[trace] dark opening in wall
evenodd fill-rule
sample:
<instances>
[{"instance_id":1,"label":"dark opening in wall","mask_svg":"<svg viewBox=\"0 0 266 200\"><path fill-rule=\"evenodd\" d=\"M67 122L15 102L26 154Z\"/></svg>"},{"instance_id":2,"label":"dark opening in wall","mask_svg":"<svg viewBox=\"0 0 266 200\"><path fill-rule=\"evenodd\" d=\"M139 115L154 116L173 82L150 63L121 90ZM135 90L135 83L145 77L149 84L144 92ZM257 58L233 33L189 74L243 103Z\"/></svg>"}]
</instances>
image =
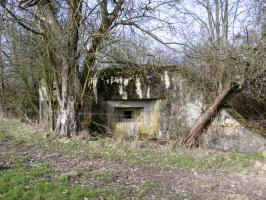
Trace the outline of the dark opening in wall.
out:
<instances>
[{"instance_id":1,"label":"dark opening in wall","mask_svg":"<svg viewBox=\"0 0 266 200\"><path fill-rule=\"evenodd\" d=\"M133 119L134 115L134 113L135 112L126 110L125 112L124 110L123 117L125 119Z\"/></svg>"},{"instance_id":2,"label":"dark opening in wall","mask_svg":"<svg viewBox=\"0 0 266 200\"><path fill-rule=\"evenodd\" d=\"M115 110L116 118L116 122L142 122L144 120L143 116L144 108L142 107L116 107Z\"/></svg>"}]
</instances>

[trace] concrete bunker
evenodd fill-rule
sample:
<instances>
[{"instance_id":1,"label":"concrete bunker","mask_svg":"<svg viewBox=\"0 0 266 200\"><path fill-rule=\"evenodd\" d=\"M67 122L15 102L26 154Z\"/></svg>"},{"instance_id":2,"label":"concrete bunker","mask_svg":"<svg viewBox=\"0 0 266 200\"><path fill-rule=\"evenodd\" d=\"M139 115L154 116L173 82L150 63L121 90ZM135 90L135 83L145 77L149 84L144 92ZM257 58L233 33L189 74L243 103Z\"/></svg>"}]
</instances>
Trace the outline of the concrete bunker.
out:
<instances>
[{"instance_id":1,"label":"concrete bunker","mask_svg":"<svg viewBox=\"0 0 266 200\"><path fill-rule=\"evenodd\" d=\"M89 104L87 112L89 117L83 122L88 122L87 129L90 125L90 130L98 134L108 133L110 135L116 137L126 137L140 139L182 139L189 131L198 118L206 109L210 102L209 97L204 89L208 89L204 82L195 77L192 72L183 68L176 67L169 67L147 68L125 67L109 68L102 70L97 78L92 79L90 85L90 95L94 94L94 100ZM209 125L204 136L203 141L206 147L222 150L232 150L242 152L256 152L265 149L266 140L255 131L251 126L246 128L247 122L239 120L242 116L237 116L227 109L221 110ZM49 99L45 88L42 83L40 86L40 121L53 122L55 118L49 110ZM56 100L56 98L52 98L52 102ZM56 90L52 93L56 94Z\"/></svg>"},{"instance_id":2,"label":"concrete bunker","mask_svg":"<svg viewBox=\"0 0 266 200\"><path fill-rule=\"evenodd\" d=\"M97 81L93 81L91 85L95 95L95 101L92 107L92 112L98 115L92 116L92 120L103 126L106 132L116 137L152 138L163 139L174 139L182 137L186 134L197 119L201 114L205 106L205 100L200 89L201 84L197 81L193 80L193 73L185 69L174 67L141 68L131 67L125 68L120 67L103 70L99 76Z\"/></svg>"},{"instance_id":3,"label":"concrete bunker","mask_svg":"<svg viewBox=\"0 0 266 200\"><path fill-rule=\"evenodd\" d=\"M117 137L122 137L145 138L156 138L160 127L158 126L160 122L159 115L158 105L160 100L158 99L134 99L136 100L131 99L131 100L106 100L107 110L107 126L110 133Z\"/></svg>"},{"instance_id":4,"label":"concrete bunker","mask_svg":"<svg viewBox=\"0 0 266 200\"><path fill-rule=\"evenodd\" d=\"M266 140L263 135L259 130L255 130L254 127L233 109L221 109L215 118L212 122L207 129L205 134L203 138L205 144L207 148L216 149L224 151L250 152L260 152L264 150L266 146Z\"/></svg>"}]
</instances>

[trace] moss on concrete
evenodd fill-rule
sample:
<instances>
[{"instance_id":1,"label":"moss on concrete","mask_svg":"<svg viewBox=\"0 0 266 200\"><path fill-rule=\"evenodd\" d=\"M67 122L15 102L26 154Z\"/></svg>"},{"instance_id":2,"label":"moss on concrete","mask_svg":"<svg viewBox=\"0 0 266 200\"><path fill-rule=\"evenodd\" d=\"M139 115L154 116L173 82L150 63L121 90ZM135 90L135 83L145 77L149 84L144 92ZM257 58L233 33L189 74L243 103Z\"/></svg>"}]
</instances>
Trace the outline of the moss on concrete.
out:
<instances>
[{"instance_id":1,"label":"moss on concrete","mask_svg":"<svg viewBox=\"0 0 266 200\"><path fill-rule=\"evenodd\" d=\"M197 76L195 74L191 69L184 66L180 66L175 65L171 66L164 66L160 67L156 66L151 66L139 67L135 66L119 67L118 66L114 67L110 67L102 70L99 75L100 78L118 77L120 76L124 78L127 78L137 76L144 76L151 75L155 73L161 74L165 71L178 73L184 76L188 79L200 81L200 78Z\"/></svg>"}]
</instances>

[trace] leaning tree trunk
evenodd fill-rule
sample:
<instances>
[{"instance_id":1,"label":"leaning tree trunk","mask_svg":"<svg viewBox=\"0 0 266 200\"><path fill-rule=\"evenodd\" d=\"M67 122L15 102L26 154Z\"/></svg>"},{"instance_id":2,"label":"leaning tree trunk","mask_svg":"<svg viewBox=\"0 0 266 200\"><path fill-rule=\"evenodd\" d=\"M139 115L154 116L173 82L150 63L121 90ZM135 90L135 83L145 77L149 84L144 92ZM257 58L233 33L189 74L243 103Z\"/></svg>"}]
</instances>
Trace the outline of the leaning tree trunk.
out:
<instances>
[{"instance_id":1,"label":"leaning tree trunk","mask_svg":"<svg viewBox=\"0 0 266 200\"><path fill-rule=\"evenodd\" d=\"M199 137L202 133L204 129L211 120L214 116L215 117L220 107L225 100L230 94L240 91L240 85L236 83L231 83L228 87L223 90L219 96L215 99L213 103L207 110L204 114L202 114L190 131L190 132L186 138L183 142L190 147L197 146L199 141Z\"/></svg>"}]
</instances>

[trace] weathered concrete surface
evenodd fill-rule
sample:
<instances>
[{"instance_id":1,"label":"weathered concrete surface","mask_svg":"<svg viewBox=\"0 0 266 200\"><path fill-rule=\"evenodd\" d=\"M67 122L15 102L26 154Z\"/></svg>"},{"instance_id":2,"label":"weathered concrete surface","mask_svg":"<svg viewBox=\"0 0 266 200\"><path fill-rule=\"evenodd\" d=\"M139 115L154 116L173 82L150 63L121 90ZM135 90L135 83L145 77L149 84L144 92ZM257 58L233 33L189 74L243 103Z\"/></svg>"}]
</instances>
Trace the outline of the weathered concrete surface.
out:
<instances>
[{"instance_id":1,"label":"weathered concrete surface","mask_svg":"<svg viewBox=\"0 0 266 200\"><path fill-rule=\"evenodd\" d=\"M204 137L204 144L209 148L217 149L225 151L232 150L239 152L260 152L265 150L266 144L266 139L259 134L255 130L251 130L245 127L245 124L240 121L242 120L237 118L241 116L235 116L230 112L224 109L222 109L217 116L212 122L208 128Z\"/></svg>"},{"instance_id":2,"label":"weathered concrete surface","mask_svg":"<svg viewBox=\"0 0 266 200\"><path fill-rule=\"evenodd\" d=\"M186 79L182 73L168 72L167 71L162 74L162 78L164 81L165 99L160 105L161 127L159 135L163 138L168 138L173 139L177 138L182 137L187 134L190 129L205 109L207 104L207 98L203 96L203 93L199 85L193 85L189 79Z\"/></svg>"},{"instance_id":3,"label":"weathered concrete surface","mask_svg":"<svg viewBox=\"0 0 266 200\"><path fill-rule=\"evenodd\" d=\"M117 76L112 73L102 73L103 75L99 77L98 81L93 81L93 90L95 94L96 104L93 108L93 113L104 113L108 116L97 117L110 133L112 130L115 136L119 132L132 132L133 129L138 130L141 137L144 135L151 137L162 138L166 139L182 137L186 134L205 108L207 98L204 97L199 84L193 78L192 74L185 74L189 71L163 68L159 70L155 70L151 72L147 71L130 71L130 73L123 73L119 70L116 72ZM143 116L143 123L136 122L135 124L131 121L116 122L115 114L115 110L121 106L128 109L136 107L142 108ZM133 128L124 128L126 127L135 127Z\"/></svg>"},{"instance_id":4,"label":"weathered concrete surface","mask_svg":"<svg viewBox=\"0 0 266 200\"><path fill-rule=\"evenodd\" d=\"M136 69L130 69L129 72L124 72L120 69L116 69L102 74L98 79L93 81L93 90L95 94L96 103L93 107L93 112L98 115L92 117L104 127L104 131L110 133L114 136L122 137L126 136L137 138L148 138L177 139L185 136L202 113L206 110L208 103L208 97L204 91L204 85L198 80L194 78L192 74L185 70L174 70L171 68L161 68L158 70L148 71L140 71ZM226 110L221 110L215 119L212 121L203 137L204 145L210 148L218 149L226 151L231 150L242 152L255 152L262 151L265 147L265 139L254 131L246 127L236 118L240 117L232 115ZM126 111L132 112L136 117L129 119L121 119Z\"/></svg>"},{"instance_id":5,"label":"weathered concrete surface","mask_svg":"<svg viewBox=\"0 0 266 200\"><path fill-rule=\"evenodd\" d=\"M128 101L120 100L121 101L107 100L107 113L109 114L107 117L108 126L116 137L125 136L140 138L158 138L158 127L160 123L159 114L159 110L160 100L126 100ZM122 119L123 115L123 111L126 110L133 111L133 119Z\"/></svg>"},{"instance_id":6,"label":"weathered concrete surface","mask_svg":"<svg viewBox=\"0 0 266 200\"><path fill-rule=\"evenodd\" d=\"M156 99L165 97L165 92L162 86L163 83L159 74L153 74L152 75L142 76L133 75L132 77L123 77L122 75L117 77L113 76L100 78L97 84L97 89L98 95L97 93L98 98L116 100L139 99Z\"/></svg>"},{"instance_id":7,"label":"weathered concrete surface","mask_svg":"<svg viewBox=\"0 0 266 200\"><path fill-rule=\"evenodd\" d=\"M94 95L94 103L87 112L93 116L90 119L90 128L96 132L101 134L108 133L118 137L149 138L174 139L178 139L185 136L202 113L206 110L208 103L208 97L204 91L204 84L199 80L194 78L191 72L174 68L164 68L143 70L135 69L126 69L126 73L121 69L103 70L99 77L92 79L91 84L91 91ZM220 149L225 151L229 150L233 150L241 152L257 152L265 149L265 139L253 130L244 126L245 124L238 120L239 116L235 116L223 109L211 123L207 130L207 134L204 134L203 141L204 145L210 148ZM49 128L52 114L47 91L42 82L39 89L40 97L40 121ZM128 111L132 113L132 118L128 119L124 117L124 113Z\"/></svg>"}]
</instances>

